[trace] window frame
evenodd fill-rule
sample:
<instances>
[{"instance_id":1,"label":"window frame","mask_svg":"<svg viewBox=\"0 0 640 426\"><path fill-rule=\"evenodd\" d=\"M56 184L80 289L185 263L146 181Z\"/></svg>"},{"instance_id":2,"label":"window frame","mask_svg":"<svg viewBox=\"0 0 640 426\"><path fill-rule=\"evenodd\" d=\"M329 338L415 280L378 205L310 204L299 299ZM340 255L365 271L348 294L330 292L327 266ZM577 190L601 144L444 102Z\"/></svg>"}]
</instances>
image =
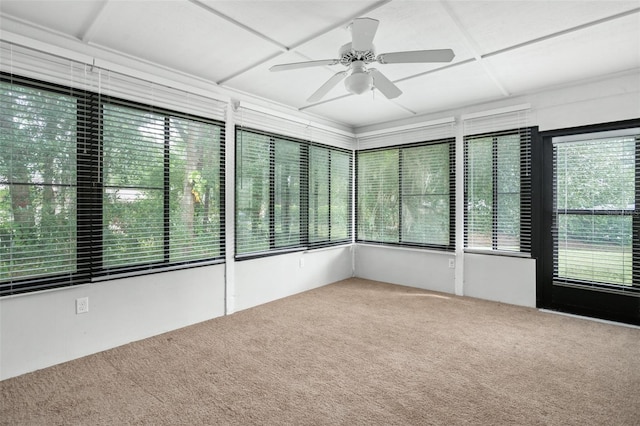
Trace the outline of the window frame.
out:
<instances>
[{"instance_id":1,"label":"window frame","mask_svg":"<svg viewBox=\"0 0 640 426\"><path fill-rule=\"evenodd\" d=\"M234 169L235 177L235 198L234 218L236 229L234 233L235 260L240 261L319 248L335 246L351 242L352 229L351 216L353 175L352 177L353 157L352 151L338 147L279 134L241 125L235 125L236 161ZM242 142L240 136L241 132L266 137L269 144L269 169L268 174L270 178L268 192L269 196L268 233L268 249L262 250L239 252L240 243L238 230L239 210L238 184L241 180L242 168L238 165L242 158L243 149L238 145ZM311 172L311 152L313 147L328 149L330 158L334 151L348 154L349 166L349 189L347 193L349 217L347 225L347 237L331 241L331 230L327 240L311 241L310 236L310 199L312 195L310 188ZM276 246L275 223L275 192L276 188L275 175L275 167L277 159L275 157L275 147L278 141L296 143L300 145L299 177L300 187L300 218L299 243L288 246ZM331 223L329 219L329 228L331 229ZM329 182L331 174L329 170ZM331 161L328 162L330 168Z\"/></svg>"},{"instance_id":2,"label":"window frame","mask_svg":"<svg viewBox=\"0 0 640 426\"><path fill-rule=\"evenodd\" d=\"M220 121L196 116L192 114L184 113L115 97L98 96L98 104L92 109L101 111L99 119L100 126L98 142L98 151L103 154L99 158L98 162L93 165L98 167L94 171L94 178L100 183L95 202L101 202L100 217L95 219L101 230L93 229L94 235L103 233L102 229L104 213L103 199L104 179L104 168L102 162L104 158L104 140L102 136L104 129L104 105L108 104L137 110L143 113L151 113L164 116L164 123L163 180L162 184L163 198L163 260L158 262L152 262L130 265L110 267L104 267L103 263L104 241L101 234L100 243L101 255L92 261L100 264L100 269L92 271L92 281L158 272L169 270L203 266L224 262L226 245L224 227L225 219L225 124ZM218 176L220 187L218 193L218 200L220 207L219 240L219 252L217 256L193 260L187 260L171 261L170 256L171 234L170 187L170 162L171 154L170 147L171 141L170 122L172 118L182 119L217 126L220 130Z\"/></svg>"},{"instance_id":3,"label":"window frame","mask_svg":"<svg viewBox=\"0 0 640 426\"><path fill-rule=\"evenodd\" d=\"M601 131L569 133L565 135L549 136L553 158L552 177L552 190L550 196L552 204L550 223L551 227L552 259L551 278L553 285L570 287L570 286L622 293L640 295L640 238L640 192L640 133L637 132L638 126L629 126L610 131L606 130ZM609 132L616 134L636 129L635 135L619 136L597 136L603 139L610 137L626 137L633 138L634 164L634 208L558 208L557 188L558 184L558 177L556 173L557 149L563 142L556 143L553 139L566 137L575 138L588 137ZM559 245L556 240L559 236L559 232L561 217L572 217L581 216L622 218L631 217L630 231L631 247L630 253L631 257L630 272L631 284L587 280L569 276L560 275L559 264Z\"/></svg>"},{"instance_id":4,"label":"window frame","mask_svg":"<svg viewBox=\"0 0 640 426\"><path fill-rule=\"evenodd\" d=\"M358 150L356 154L356 192L355 196L356 210L356 230L355 243L368 244L438 250L455 251L456 191L456 149L455 138L448 137L441 139L380 147ZM449 202L448 217L449 227L448 244L421 243L406 241L403 237L403 192L402 163L404 150L415 148L426 147L436 145L448 145L448 186L449 190L448 195ZM398 197L397 221L398 225L398 236L397 241L383 241L360 237L359 233L360 229L359 225L360 215L359 195L362 191L359 178L360 160L360 153L391 151L398 150L398 165L397 169L398 177L397 193Z\"/></svg>"},{"instance_id":5,"label":"window frame","mask_svg":"<svg viewBox=\"0 0 640 426\"><path fill-rule=\"evenodd\" d=\"M527 127L465 135L463 139L463 169L464 180L463 195L464 200L463 239L464 252L517 257L531 257L532 249L532 237L533 213L532 202L534 195L532 190L534 170L532 166L533 155L532 151L533 143L537 138L538 132L537 127ZM491 171L492 190L491 223L491 248L486 247L469 247L469 187L470 183L469 172L469 146L472 141L491 138L491 156L492 160ZM501 226L499 202L501 193L498 188L499 174L499 138L507 136L519 136L519 192L508 193L519 195L519 224L518 250L511 250L499 247L499 241L498 232Z\"/></svg>"},{"instance_id":6,"label":"window frame","mask_svg":"<svg viewBox=\"0 0 640 426\"><path fill-rule=\"evenodd\" d=\"M327 217L328 235L326 239L311 240L310 229L308 232L308 244L310 248L321 248L350 243L352 238L352 217L351 213L353 203L352 199L353 193L353 152L349 150L316 143L311 143L309 147L309 166L313 163L312 150L315 148L326 150L328 154L327 169L327 190L328 204ZM333 207L332 202L333 176L334 153L346 154L348 163L347 172L347 196L346 215L347 219L346 226L346 236L342 238L334 238L335 229L333 225ZM309 167L309 185L308 198L309 210L311 205L311 199L314 194L311 189L311 167ZM308 212L309 224L311 223L310 217L312 213Z\"/></svg>"},{"instance_id":7,"label":"window frame","mask_svg":"<svg viewBox=\"0 0 640 426\"><path fill-rule=\"evenodd\" d=\"M33 276L0 282L0 297L36 291L77 285L97 281L197 267L224 262L226 245L224 228L225 202L225 124L221 121L114 97L102 95L92 91L78 89L37 79L1 72L0 81L13 85L50 92L75 98L76 104L76 132L75 137L76 157L73 161L77 169L76 180L76 207L75 272ZM168 142L165 142L163 170L163 208L164 212L163 243L163 261L111 268L105 268L103 264L103 219L104 215L103 196L104 185L103 176L103 105L108 103L138 109L143 112L150 112L165 115L165 140L167 123L172 117L194 121L215 126L219 128L219 161L217 173L219 181L218 202L220 207L219 238L219 256L181 261L171 261L167 254L171 243L169 215L169 161Z\"/></svg>"}]
</instances>

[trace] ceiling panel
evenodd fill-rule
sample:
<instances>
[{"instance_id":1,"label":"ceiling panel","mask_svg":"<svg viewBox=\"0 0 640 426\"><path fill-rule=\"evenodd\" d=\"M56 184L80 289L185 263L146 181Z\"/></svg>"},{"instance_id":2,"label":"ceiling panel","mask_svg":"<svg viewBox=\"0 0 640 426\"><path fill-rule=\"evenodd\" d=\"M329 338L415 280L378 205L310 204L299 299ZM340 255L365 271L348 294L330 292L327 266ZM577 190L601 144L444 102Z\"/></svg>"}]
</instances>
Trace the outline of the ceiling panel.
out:
<instances>
[{"instance_id":1,"label":"ceiling panel","mask_svg":"<svg viewBox=\"0 0 640 426\"><path fill-rule=\"evenodd\" d=\"M224 84L228 87L257 95L281 103L299 108L307 105L306 99L326 81L335 73L333 68L325 67L317 67L277 72L267 71L271 66L280 63L300 62L308 59L295 52L289 52L281 55L239 75ZM343 66L339 66L335 71L342 70Z\"/></svg>"},{"instance_id":2,"label":"ceiling panel","mask_svg":"<svg viewBox=\"0 0 640 426\"><path fill-rule=\"evenodd\" d=\"M103 6L103 1L69 1L65 0L59 1L43 1L33 0L29 1L5 0L0 0L0 12L19 18L53 30L65 33L77 38L81 38L93 22Z\"/></svg>"},{"instance_id":3,"label":"ceiling panel","mask_svg":"<svg viewBox=\"0 0 640 426\"><path fill-rule=\"evenodd\" d=\"M480 49L480 54L486 54L523 43L534 39L552 34L639 7L639 1L629 1L601 0L597 1L585 0L570 1L572 0L502 1L484 0L486 1L449 1L450 6L458 19Z\"/></svg>"},{"instance_id":4,"label":"ceiling panel","mask_svg":"<svg viewBox=\"0 0 640 426\"><path fill-rule=\"evenodd\" d=\"M471 104L498 99L504 96L500 90L485 71L481 64L477 62L471 62L466 64L453 67L444 72L436 72L420 77L400 82L396 85L403 91L403 95L397 101L407 108L422 114L436 112L456 107L462 104Z\"/></svg>"},{"instance_id":5,"label":"ceiling panel","mask_svg":"<svg viewBox=\"0 0 640 426\"><path fill-rule=\"evenodd\" d=\"M149 61L154 62L201 77L207 78L216 82L252 64L258 60L280 52L273 45L248 32L243 30L189 2L166 1L162 2L118 1L109 3L102 13L99 26L95 31L92 42Z\"/></svg>"},{"instance_id":6,"label":"ceiling panel","mask_svg":"<svg viewBox=\"0 0 640 426\"><path fill-rule=\"evenodd\" d=\"M202 3L278 42L289 47L296 46L313 35L324 32L334 27L338 23L348 20L374 5L377 1L264 1L230 1L202 0Z\"/></svg>"},{"instance_id":7,"label":"ceiling panel","mask_svg":"<svg viewBox=\"0 0 640 426\"><path fill-rule=\"evenodd\" d=\"M605 23L576 32L570 33L560 37L534 44L487 59L498 76L511 92L521 93L544 88L629 70L640 67L640 14L635 14L616 21Z\"/></svg>"}]
</instances>

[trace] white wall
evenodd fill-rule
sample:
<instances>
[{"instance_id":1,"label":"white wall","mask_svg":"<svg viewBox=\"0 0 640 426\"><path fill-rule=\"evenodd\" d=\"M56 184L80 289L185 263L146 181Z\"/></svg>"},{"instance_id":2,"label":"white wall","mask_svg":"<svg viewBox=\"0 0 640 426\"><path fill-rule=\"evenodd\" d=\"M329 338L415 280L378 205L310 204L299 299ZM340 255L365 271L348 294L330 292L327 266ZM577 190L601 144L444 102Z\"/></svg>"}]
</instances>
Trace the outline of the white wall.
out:
<instances>
[{"instance_id":1,"label":"white wall","mask_svg":"<svg viewBox=\"0 0 640 426\"><path fill-rule=\"evenodd\" d=\"M538 125L541 131L551 130L640 118L640 77L637 69L631 72L619 74L606 78L562 88L558 88L537 93L527 97L527 101L531 102L535 115L533 124Z\"/></svg>"},{"instance_id":2,"label":"white wall","mask_svg":"<svg viewBox=\"0 0 640 426\"><path fill-rule=\"evenodd\" d=\"M363 278L435 291L455 294L455 268L451 268L450 261L455 262L460 259L450 252L442 252L361 244L356 244L355 253L355 276ZM461 295L530 307L536 307L536 260L528 258L465 253L463 259L463 285Z\"/></svg>"},{"instance_id":3,"label":"white wall","mask_svg":"<svg viewBox=\"0 0 640 426\"><path fill-rule=\"evenodd\" d=\"M234 269L235 285L229 287L233 293L230 298L235 301L235 310L241 310L348 278L352 276L352 246L348 245L305 252L299 252L223 264L167 272L6 297L0 299L0 380L26 373L220 316L225 315L225 275L229 272L226 268ZM82 297L89 297L89 313L75 314L75 300Z\"/></svg>"},{"instance_id":4,"label":"white wall","mask_svg":"<svg viewBox=\"0 0 640 426\"><path fill-rule=\"evenodd\" d=\"M451 253L442 253L358 244L355 251L355 273L358 277L456 294L526 306L536 306L536 293L535 260L494 255L468 254L455 256ZM359 134L381 131L385 128L418 125L422 122L436 121L445 117L454 117L459 127L463 115L529 103L531 107L531 126L539 126L541 131L640 118L640 80L637 69L632 71L565 87L546 90L523 96L507 98L502 100L434 114L359 128L354 131ZM448 259L453 257L461 264L454 270L462 276L456 277L453 270L448 268ZM462 136L458 134L455 148L459 153L463 148ZM461 239L457 239L456 252L462 254ZM463 173L462 162L457 163L457 174ZM455 190L460 193L464 189L458 181ZM455 289L456 278L461 284L461 288ZM457 202L457 209L463 208L462 203ZM463 216L458 209L456 219Z\"/></svg>"},{"instance_id":5,"label":"white wall","mask_svg":"<svg viewBox=\"0 0 640 426\"><path fill-rule=\"evenodd\" d=\"M536 307L536 263L535 259L501 256L465 253L464 258L464 284L463 291L466 296L502 302L517 305L532 307Z\"/></svg>"},{"instance_id":6,"label":"white wall","mask_svg":"<svg viewBox=\"0 0 640 426\"><path fill-rule=\"evenodd\" d=\"M362 278L442 292L454 293L454 287L455 269L449 266L449 260L455 261L455 254L448 252L430 251L410 248L360 244L355 245L355 276Z\"/></svg>"},{"instance_id":7,"label":"white wall","mask_svg":"<svg viewBox=\"0 0 640 426\"><path fill-rule=\"evenodd\" d=\"M224 282L224 264L161 273L7 297L0 299L0 380L53 365L223 315L225 291ZM89 313L75 314L75 299L81 297L89 297Z\"/></svg>"},{"instance_id":8,"label":"white wall","mask_svg":"<svg viewBox=\"0 0 640 426\"><path fill-rule=\"evenodd\" d=\"M235 310L241 310L348 278L353 275L352 266L352 246L348 245L305 252L298 252L235 262L235 284L234 288Z\"/></svg>"}]
</instances>

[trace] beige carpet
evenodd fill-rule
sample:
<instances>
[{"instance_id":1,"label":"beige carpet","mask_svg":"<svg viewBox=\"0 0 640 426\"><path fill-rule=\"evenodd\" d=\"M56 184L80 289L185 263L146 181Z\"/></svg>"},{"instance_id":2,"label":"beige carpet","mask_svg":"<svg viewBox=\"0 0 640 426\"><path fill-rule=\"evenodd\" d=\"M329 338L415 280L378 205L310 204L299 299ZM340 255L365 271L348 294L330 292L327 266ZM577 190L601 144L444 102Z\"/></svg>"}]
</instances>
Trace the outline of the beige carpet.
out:
<instances>
[{"instance_id":1,"label":"beige carpet","mask_svg":"<svg viewBox=\"0 0 640 426\"><path fill-rule=\"evenodd\" d=\"M322 425L640 425L640 330L556 315L525 308L356 279L351 279L325 287L33 373L0 382L2 401L0 423L7 425L101 424Z\"/></svg>"}]
</instances>

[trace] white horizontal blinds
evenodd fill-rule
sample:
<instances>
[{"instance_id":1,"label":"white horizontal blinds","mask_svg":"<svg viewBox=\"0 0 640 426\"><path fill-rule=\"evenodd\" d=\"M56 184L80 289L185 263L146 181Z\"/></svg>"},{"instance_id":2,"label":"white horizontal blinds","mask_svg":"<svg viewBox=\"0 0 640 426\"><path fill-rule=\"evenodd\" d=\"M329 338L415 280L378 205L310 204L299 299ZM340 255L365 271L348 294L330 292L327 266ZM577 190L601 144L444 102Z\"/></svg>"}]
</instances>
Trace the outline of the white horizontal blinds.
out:
<instances>
[{"instance_id":1,"label":"white horizontal blinds","mask_svg":"<svg viewBox=\"0 0 640 426\"><path fill-rule=\"evenodd\" d=\"M271 198L273 217L273 249L289 248L306 246L307 200L307 189L306 172L308 161L306 144L279 138L273 138L273 188Z\"/></svg>"},{"instance_id":2,"label":"white horizontal blinds","mask_svg":"<svg viewBox=\"0 0 640 426\"><path fill-rule=\"evenodd\" d=\"M145 266L152 266L214 259L222 256L221 185L222 127L217 124L151 108L144 108L117 101L102 103L102 178L103 182L102 219L102 241L101 260L104 274Z\"/></svg>"},{"instance_id":3,"label":"white horizontal blinds","mask_svg":"<svg viewBox=\"0 0 640 426\"><path fill-rule=\"evenodd\" d=\"M308 156L307 145L299 141L290 140L273 135L238 128L236 139L236 249L238 255L263 253L306 246L307 206L307 172Z\"/></svg>"},{"instance_id":4,"label":"white horizontal blinds","mask_svg":"<svg viewBox=\"0 0 640 426\"><path fill-rule=\"evenodd\" d=\"M454 217L455 203L455 158L454 138L390 148L358 151L357 164L357 241L387 243L449 249L453 247L455 231Z\"/></svg>"},{"instance_id":5,"label":"white horizontal blinds","mask_svg":"<svg viewBox=\"0 0 640 426\"><path fill-rule=\"evenodd\" d=\"M137 270L221 258L224 232L221 219L223 186L221 179L223 156L224 125L209 118L222 117L222 104L214 100L104 70L95 66L0 42L0 94L2 123L0 169L0 203L7 203L7 209L0 210L0 254L11 261L1 265L0 290L3 294L78 283L116 271L127 274ZM17 235L29 236L29 244L19 243ZM200 113L207 118L196 117Z\"/></svg>"},{"instance_id":6,"label":"white horizontal blinds","mask_svg":"<svg viewBox=\"0 0 640 426\"><path fill-rule=\"evenodd\" d=\"M424 141L437 140L451 138L455 137L455 122L453 118L445 120L427 123L420 125L407 126L406 128L397 128L365 133L357 135L357 148L361 150L416 143Z\"/></svg>"},{"instance_id":7,"label":"white horizontal blinds","mask_svg":"<svg viewBox=\"0 0 640 426\"><path fill-rule=\"evenodd\" d=\"M215 99L142 79L138 79L109 70L93 67L92 72L97 75L101 95L130 101L164 109L175 111L199 117L223 121L226 109L226 103Z\"/></svg>"},{"instance_id":8,"label":"white horizontal blinds","mask_svg":"<svg viewBox=\"0 0 640 426\"><path fill-rule=\"evenodd\" d=\"M113 104L104 104L103 112L103 267L108 268L163 262L164 257L164 178L165 124L163 115Z\"/></svg>"},{"instance_id":9,"label":"white horizontal blinds","mask_svg":"<svg viewBox=\"0 0 640 426\"><path fill-rule=\"evenodd\" d=\"M398 243L400 239L399 223L400 219L399 173L400 148L357 151L357 172L356 181L357 187L356 214L357 232L356 239L363 242Z\"/></svg>"},{"instance_id":10,"label":"white horizontal blinds","mask_svg":"<svg viewBox=\"0 0 640 426\"><path fill-rule=\"evenodd\" d=\"M330 199L329 204L330 226L329 239L331 243L342 242L350 242L352 233L351 215L352 209L352 152L335 149L329 149L330 159L329 171L330 175L329 182L330 188L329 193Z\"/></svg>"},{"instance_id":11,"label":"white horizontal blinds","mask_svg":"<svg viewBox=\"0 0 640 426\"><path fill-rule=\"evenodd\" d=\"M241 127L254 129L258 129L263 132L306 141L319 143L345 149L352 149L354 145L354 140L353 135L348 132L330 128L319 124L292 117L278 116L268 112L248 107L239 107L235 117L236 123Z\"/></svg>"},{"instance_id":12,"label":"white horizontal blinds","mask_svg":"<svg viewBox=\"0 0 640 426\"><path fill-rule=\"evenodd\" d=\"M0 40L0 71L18 77L36 80L52 85L64 86L70 93L72 88L75 93L81 93L85 91L96 91L98 86L98 74L94 72L95 67L85 63L67 59L31 49Z\"/></svg>"},{"instance_id":13,"label":"white horizontal blinds","mask_svg":"<svg viewBox=\"0 0 640 426\"><path fill-rule=\"evenodd\" d=\"M331 203L331 169L330 152L328 148L317 146L311 146L309 154L309 243L312 244L327 241L330 237L331 213L330 209Z\"/></svg>"},{"instance_id":14,"label":"white horizontal blinds","mask_svg":"<svg viewBox=\"0 0 640 426\"><path fill-rule=\"evenodd\" d=\"M452 219L450 215L450 191L453 178L450 163L450 143L441 143L422 146L404 148L400 151L401 207L401 221L402 225L401 242L405 243L439 245L448 246L450 242L450 224Z\"/></svg>"},{"instance_id":15,"label":"white horizontal blinds","mask_svg":"<svg viewBox=\"0 0 640 426\"><path fill-rule=\"evenodd\" d=\"M342 241L349 241L351 234L351 152L313 144L309 149L309 190L308 237L310 246L319 246Z\"/></svg>"},{"instance_id":16,"label":"white horizontal blinds","mask_svg":"<svg viewBox=\"0 0 640 426\"><path fill-rule=\"evenodd\" d=\"M568 138L553 138L554 160L554 201L553 222L554 254L554 282L569 283L597 283L624 286L638 285L638 261L634 257L638 257L637 238L640 228L637 217L638 181L638 148L640 140L640 129L630 129L614 135L604 133L579 135Z\"/></svg>"},{"instance_id":17,"label":"white horizontal blinds","mask_svg":"<svg viewBox=\"0 0 640 426\"><path fill-rule=\"evenodd\" d=\"M224 222L223 218L224 202L224 186L221 178L223 170L224 152L224 126L178 116L170 116L169 121L169 135L170 139L169 158L169 207L170 237L169 242L171 263L220 258L223 254Z\"/></svg>"},{"instance_id":18,"label":"white horizontal blinds","mask_svg":"<svg viewBox=\"0 0 640 426\"><path fill-rule=\"evenodd\" d=\"M236 201L235 245L237 254L255 253L268 251L271 247L271 197L272 175L271 170L273 145L270 136L239 129L236 133L236 177L235 181Z\"/></svg>"},{"instance_id":19,"label":"white horizontal blinds","mask_svg":"<svg viewBox=\"0 0 640 426\"><path fill-rule=\"evenodd\" d=\"M301 140L290 139L260 130L237 127L236 134L236 253L238 258L258 256L309 247L317 247L349 241L351 237L351 173L352 155L351 151Z\"/></svg>"},{"instance_id":20,"label":"white horizontal blinds","mask_svg":"<svg viewBox=\"0 0 640 426\"><path fill-rule=\"evenodd\" d=\"M498 251L530 253L531 243L531 130L528 126L528 110L520 110L513 112L493 114L464 120L464 144L465 202L464 217L465 230L464 235L466 248Z\"/></svg>"},{"instance_id":21,"label":"white horizontal blinds","mask_svg":"<svg viewBox=\"0 0 640 426\"><path fill-rule=\"evenodd\" d=\"M76 142L78 130L77 121L78 107L76 99L66 90L53 85L37 84L10 74L1 76L0 84L0 295L36 289L45 285L43 277L52 277L61 282L72 283L82 279L77 275L76 248L77 169L76 164L77 149Z\"/></svg>"}]
</instances>

